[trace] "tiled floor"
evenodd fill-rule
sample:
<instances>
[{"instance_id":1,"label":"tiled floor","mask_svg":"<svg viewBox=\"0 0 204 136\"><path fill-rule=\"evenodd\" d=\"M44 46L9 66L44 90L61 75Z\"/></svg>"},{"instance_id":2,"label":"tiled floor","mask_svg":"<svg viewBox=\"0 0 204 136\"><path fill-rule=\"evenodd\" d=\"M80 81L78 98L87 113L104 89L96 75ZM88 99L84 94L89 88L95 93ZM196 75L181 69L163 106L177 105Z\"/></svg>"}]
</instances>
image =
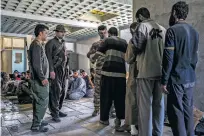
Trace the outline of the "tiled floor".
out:
<instances>
[{"instance_id":1,"label":"tiled floor","mask_svg":"<svg viewBox=\"0 0 204 136\"><path fill-rule=\"evenodd\" d=\"M30 104L22 105L12 104L15 103L15 97L6 97L8 98L3 97L1 103L1 111L2 113L0 114L1 120L1 135L4 136L49 136L104 136L130 136L130 134L128 133L121 133L117 132L113 129L114 123L114 119L110 119L110 125L108 126L104 126L99 123L99 116L93 118L91 115L93 111L93 106L92 99L83 99L79 101L71 101L65 100L64 105L62 111L68 114L68 117L63 118L61 122L59 123L55 123L51 121L51 118L48 110L45 116L45 120L49 122L48 126L50 130L46 133L34 133L30 131L30 128L32 120L32 107ZM162 136L173 136L169 127L165 127L164 130L164 135ZM12 101L12 102L8 100L9 99L13 100Z\"/></svg>"}]
</instances>

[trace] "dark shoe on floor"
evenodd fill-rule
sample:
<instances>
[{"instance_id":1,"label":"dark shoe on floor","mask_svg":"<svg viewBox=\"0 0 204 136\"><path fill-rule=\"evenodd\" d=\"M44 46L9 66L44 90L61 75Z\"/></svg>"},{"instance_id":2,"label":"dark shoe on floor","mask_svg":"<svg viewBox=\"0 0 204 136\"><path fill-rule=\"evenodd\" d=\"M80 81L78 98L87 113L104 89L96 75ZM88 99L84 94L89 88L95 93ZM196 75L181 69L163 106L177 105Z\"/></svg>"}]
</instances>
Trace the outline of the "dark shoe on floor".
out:
<instances>
[{"instance_id":1,"label":"dark shoe on floor","mask_svg":"<svg viewBox=\"0 0 204 136\"><path fill-rule=\"evenodd\" d=\"M116 118L114 122L115 122L115 129L117 132L120 127L121 125L121 120L117 118Z\"/></svg>"},{"instance_id":2,"label":"dark shoe on floor","mask_svg":"<svg viewBox=\"0 0 204 136\"><path fill-rule=\"evenodd\" d=\"M44 119L41 123L41 126L47 126L48 125L48 121L47 123Z\"/></svg>"},{"instance_id":3,"label":"dark shoe on floor","mask_svg":"<svg viewBox=\"0 0 204 136\"><path fill-rule=\"evenodd\" d=\"M109 121L101 121L100 119L100 123L104 125L109 125Z\"/></svg>"},{"instance_id":4,"label":"dark shoe on floor","mask_svg":"<svg viewBox=\"0 0 204 136\"><path fill-rule=\"evenodd\" d=\"M52 119L53 121L59 123L57 122L61 122L60 118L58 117L53 117Z\"/></svg>"},{"instance_id":5,"label":"dark shoe on floor","mask_svg":"<svg viewBox=\"0 0 204 136\"><path fill-rule=\"evenodd\" d=\"M40 126L36 127L31 127L31 131L34 132L46 132L50 129L48 128L43 126Z\"/></svg>"},{"instance_id":6,"label":"dark shoe on floor","mask_svg":"<svg viewBox=\"0 0 204 136\"><path fill-rule=\"evenodd\" d=\"M169 123L168 116L165 116L164 123L164 125L167 125L168 127Z\"/></svg>"},{"instance_id":7,"label":"dark shoe on floor","mask_svg":"<svg viewBox=\"0 0 204 136\"><path fill-rule=\"evenodd\" d=\"M66 113L60 112L59 113L59 117L66 117L68 115Z\"/></svg>"},{"instance_id":8,"label":"dark shoe on floor","mask_svg":"<svg viewBox=\"0 0 204 136\"><path fill-rule=\"evenodd\" d=\"M92 114L92 117L98 116L99 114L99 112L95 110L94 111Z\"/></svg>"},{"instance_id":9,"label":"dark shoe on floor","mask_svg":"<svg viewBox=\"0 0 204 136\"><path fill-rule=\"evenodd\" d=\"M122 125L124 126L119 127L116 131L121 132L126 132L124 131L130 132L131 130L130 126L126 124Z\"/></svg>"}]
</instances>

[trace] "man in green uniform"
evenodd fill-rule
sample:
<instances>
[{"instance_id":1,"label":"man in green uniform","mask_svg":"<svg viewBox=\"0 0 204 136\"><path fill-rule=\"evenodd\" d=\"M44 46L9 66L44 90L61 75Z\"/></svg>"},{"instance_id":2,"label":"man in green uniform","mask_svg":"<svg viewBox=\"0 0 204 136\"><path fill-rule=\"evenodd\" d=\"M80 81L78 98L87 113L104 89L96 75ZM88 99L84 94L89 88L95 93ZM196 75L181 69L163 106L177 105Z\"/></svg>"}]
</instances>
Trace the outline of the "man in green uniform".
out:
<instances>
[{"instance_id":1,"label":"man in green uniform","mask_svg":"<svg viewBox=\"0 0 204 136\"><path fill-rule=\"evenodd\" d=\"M100 85L101 73L101 69L103 65L104 61L104 55L101 55L101 56L96 59L98 60L92 60L91 58L96 52L98 48L99 47L102 40L107 37L107 27L103 25L102 25L98 27L98 33L100 37L100 40L94 43L93 43L92 47L91 47L89 52L87 53L87 57L89 58L92 64L91 66L95 66L93 65L96 64L96 72L94 80L95 85L94 100L94 107L95 109L92 115L93 116L97 116L99 114L100 104Z\"/></svg>"},{"instance_id":2,"label":"man in green uniform","mask_svg":"<svg viewBox=\"0 0 204 136\"><path fill-rule=\"evenodd\" d=\"M48 105L49 97L49 84L48 80L49 72L49 66L45 52L43 42L46 41L47 36L48 32L48 27L40 24L38 25L37 25L34 32L36 37L36 39L31 43L30 48L28 52L29 56L29 60L31 72L32 87L34 95L36 96L34 100L33 101L33 120L31 130L35 132L47 132L48 130L48 128L43 126L47 125L47 123L42 123L42 120L44 116Z\"/></svg>"}]
</instances>

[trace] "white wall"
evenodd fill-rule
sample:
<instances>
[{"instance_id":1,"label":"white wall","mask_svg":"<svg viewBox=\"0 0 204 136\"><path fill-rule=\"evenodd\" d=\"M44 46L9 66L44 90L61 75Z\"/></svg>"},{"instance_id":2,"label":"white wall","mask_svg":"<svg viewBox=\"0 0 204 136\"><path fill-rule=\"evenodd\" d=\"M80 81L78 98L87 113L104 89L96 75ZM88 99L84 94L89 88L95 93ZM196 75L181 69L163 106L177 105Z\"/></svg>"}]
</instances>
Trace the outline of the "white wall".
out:
<instances>
[{"instance_id":1,"label":"white wall","mask_svg":"<svg viewBox=\"0 0 204 136\"><path fill-rule=\"evenodd\" d=\"M130 32L129 27L128 29L120 30L120 37L124 39L128 42L130 41L128 40L130 40L132 36Z\"/></svg>"},{"instance_id":2,"label":"white wall","mask_svg":"<svg viewBox=\"0 0 204 136\"><path fill-rule=\"evenodd\" d=\"M66 50L69 50L75 52L74 45L74 43L70 43L66 42L65 44Z\"/></svg>"},{"instance_id":3,"label":"white wall","mask_svg":"<svg viewBox=\"0 0 204 136\"><path fill-rule=\"evenodd\" d=\"M120 37L126 40L127 42L128 43L129 43L129 39L130 40L132 36L130 32L129 27L128 29L120 30ZM129 66L126 62L126 71L129 72Z\"/></svg>"},{"instance_id":4,"label":"white wall","mask_svg":"<svg viewBox=\"0 0 204 136\"><path fill-rule=\"evenodd\" d=\"M90 70L90 64L89 60L86 55L87 55L87 54L93 43L99 40L99 36L94 36L96 37L93 37L85 39L78 41L77 40L76 47L76 52L78 55L78 68L80 69L84 69L88 74Z\"/></svg>"}]
</instances>

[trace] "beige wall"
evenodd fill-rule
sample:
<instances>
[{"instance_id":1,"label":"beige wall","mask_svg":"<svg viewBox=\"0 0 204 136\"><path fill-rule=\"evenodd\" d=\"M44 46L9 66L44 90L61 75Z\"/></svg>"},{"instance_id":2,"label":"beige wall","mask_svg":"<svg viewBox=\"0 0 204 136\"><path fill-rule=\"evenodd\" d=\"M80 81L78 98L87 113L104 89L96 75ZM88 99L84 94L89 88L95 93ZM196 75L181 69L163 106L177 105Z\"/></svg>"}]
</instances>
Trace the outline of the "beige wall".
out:
<instances>
[{"instance_id":1,"label":"beige wall","mask_svg":"<svg viewBox=\"0 0 204 136\"><path fill-rule=\"evenodd\" d=\"M187 20L188 23L193 25L197 31L198 31L200 36L199 47L199 60L196 71L197 72L197 76L196 87L194 93L194 98L195 106L204 111L204 90L204 45L204 24L203 26L204 18L204 0L185 0L189 5L189 14ZM174 4L179 0L133 0L133 11L134 11L133 15L135 16L135 12L141 7L146 7L150 10L151 16L154 19L159 23L165 27L168 28L168 22L171 10L173 4Z\"/></svg>"}]
</instances>

